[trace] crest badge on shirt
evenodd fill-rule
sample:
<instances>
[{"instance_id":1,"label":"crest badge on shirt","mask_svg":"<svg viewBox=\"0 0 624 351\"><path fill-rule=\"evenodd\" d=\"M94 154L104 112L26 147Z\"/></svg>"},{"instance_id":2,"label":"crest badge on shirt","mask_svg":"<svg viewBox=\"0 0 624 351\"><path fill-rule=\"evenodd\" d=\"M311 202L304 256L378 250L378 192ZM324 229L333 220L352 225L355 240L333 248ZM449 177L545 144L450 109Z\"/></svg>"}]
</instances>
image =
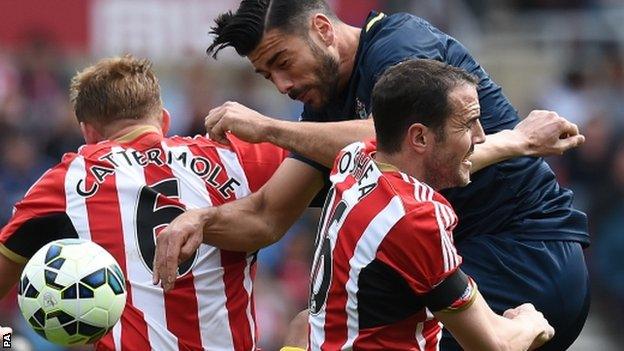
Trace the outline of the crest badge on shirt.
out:
<instances>
[{"instance_id":1,"label":"crest badge on shirt","mask_svg":"<svg viewBox=\"0 0 624 351\"><path fill-rule=\"evenodd\" d=\"M367 112L365 104L358 98L356 98L356 112L357 116L361 119L366 119L368 116L368 112Z\"/></svg>"}]
</instances>

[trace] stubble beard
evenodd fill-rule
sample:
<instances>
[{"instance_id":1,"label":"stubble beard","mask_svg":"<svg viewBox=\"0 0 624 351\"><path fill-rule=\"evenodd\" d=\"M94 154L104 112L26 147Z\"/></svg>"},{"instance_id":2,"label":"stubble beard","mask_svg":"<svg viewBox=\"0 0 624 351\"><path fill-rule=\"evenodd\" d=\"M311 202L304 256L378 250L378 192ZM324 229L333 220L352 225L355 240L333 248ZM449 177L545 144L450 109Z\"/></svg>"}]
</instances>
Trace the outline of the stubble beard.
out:
<instances>
[{"instance_id":1,"label":"stubble beard","mask_svg":"<svg viewBox=\"0 0 624 351\"><path fill-rule=\"evenodd\" d=\"M338 98L339 64L336 59L322 51L322 49L315 43L310 41L309 44L312 53L315 59L318 63L317 74L317 81L311 88L316 89L320 94L321 101L319 102L319 106L311 106L315 109L318 110L322 109Z\"/></svg>"}]
</instances>

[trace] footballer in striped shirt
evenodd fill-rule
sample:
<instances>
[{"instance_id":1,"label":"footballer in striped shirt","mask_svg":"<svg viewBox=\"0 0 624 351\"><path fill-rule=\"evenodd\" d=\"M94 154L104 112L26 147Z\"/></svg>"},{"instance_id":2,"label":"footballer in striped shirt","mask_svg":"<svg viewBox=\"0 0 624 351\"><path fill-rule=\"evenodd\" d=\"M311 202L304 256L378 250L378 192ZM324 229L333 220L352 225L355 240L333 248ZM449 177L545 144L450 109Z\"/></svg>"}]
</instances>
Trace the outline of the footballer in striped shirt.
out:
<instances>
[{"instance_id":1,"label":"footballer in striped shirt","mask_svg":"<svg viewBox=\"0 0 624 351\"><path fill-rule=\"evenodd\" d=\"M70 237L92 240L112 254L123 269L128 293L127 303L120 321L113 330L96 344L96 350L257 350L257 338L253 299L253 283L256 267L256 253L224 250L203 244L178 266L176 289L166 292L152 284L155 237L172 220L187 209L220 205L245 196L259 189L272 175L287 155L284 150L270 144L248 144L231 136L228 145L220 145L204 137L165 137L170 116L162 106L158 81L147 60L124 57L103 60L74 77L71 90L73 105L87 143L76 152L66 154L60 163L46 172L16 205L14 215L0 233L0 298L17 282L24 264L40 247L53 240Z\"/></svg>"},{"instance_id":2,"label":"footballer in striped shirt","mask_svg":"<svg viewBox=\"0 0 624 351\"><path fill-rule=\"evenodd\" d=\"M336 159L330 178L333 186L328 195L319 227L311 279L309 311L309 350L438 350L443 322L465 350L526 350L540 345L552 337L554 331L541 314L528 304L510 310L500 317L490 309L479 293L475 282L461 270L462 259L454 247L452 232L459 221L450 204L437 190L469 184L472 164L469 160L475 145L484 142L485 136L479 121L480 112L475 77L462 70L434 60L409 60L390 68L380 79L373 92L373 115L377 135L376 143L355 143L345 148Z\"/></svg>"}]
</instances>

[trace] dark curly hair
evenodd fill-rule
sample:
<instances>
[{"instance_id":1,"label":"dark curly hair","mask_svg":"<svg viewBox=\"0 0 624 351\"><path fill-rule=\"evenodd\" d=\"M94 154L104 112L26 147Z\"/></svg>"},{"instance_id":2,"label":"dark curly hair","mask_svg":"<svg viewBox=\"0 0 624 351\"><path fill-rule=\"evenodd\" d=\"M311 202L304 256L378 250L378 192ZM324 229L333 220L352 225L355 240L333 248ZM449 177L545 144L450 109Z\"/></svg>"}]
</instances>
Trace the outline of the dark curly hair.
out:
<instances>
[{"instance_id":1,"label":"dark curly hair","mask_svg":"<svg viewBox=\"0 0 624 351\"><path fill-rule=\"evenodd\" d=\"M302 34L307 30L306 22L312 12L320 12L331 18L336 19L335 15L324 0L242 0L239 7L235 13L230 11L220 14L215 21L215 26L211 28L211 34L215 35L214 42L206 49L207 54L216 58L219 51L229 46L233 47L240 56L246 56L256 48L262 39L264 30L279 29L287 33Z\"/></svg>"}]
</instances>

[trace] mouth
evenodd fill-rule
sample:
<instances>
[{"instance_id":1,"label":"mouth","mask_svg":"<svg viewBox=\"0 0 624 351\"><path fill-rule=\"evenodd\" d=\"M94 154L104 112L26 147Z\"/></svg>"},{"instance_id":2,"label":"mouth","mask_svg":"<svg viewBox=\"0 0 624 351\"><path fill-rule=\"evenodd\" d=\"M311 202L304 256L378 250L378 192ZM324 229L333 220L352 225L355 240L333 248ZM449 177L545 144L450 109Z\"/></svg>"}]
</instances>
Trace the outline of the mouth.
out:
<instances>
[{"instance_id":1,"label":"mouth","mask_svg":"<svg viewBox=\"0 0 624 351\"><path fill-rule=\"evenodd\" d=\"M297 100L301 101L302 102L307 104L308 102L308 94L310 90L311 89L308 89L306 90L298 96Z\"/></svg>"},{"instance_id":2,"label":"mouth","mask_svg":"<svg viewBox=\"0 0 624 351\"><path fill-rule=\"evenodd\" d=\"M299 101L304 102L307 92L308 94L309 89L301 90L303 89L298 89L291 91L288 95L292 100L296 100Z\"/></svg>"},{"instance_id":3,"label":"mouth","mask_svg":"<svg viewBox=\"0 0 624 351\"><path fill-rule=\"evenodd\" d=\"M462 164L470 168L472 167L472 162L470 161L470 157L473 155L474 151L474 145L472 145L469 151L462 162Z\"/></svg>"}]
</instances>

